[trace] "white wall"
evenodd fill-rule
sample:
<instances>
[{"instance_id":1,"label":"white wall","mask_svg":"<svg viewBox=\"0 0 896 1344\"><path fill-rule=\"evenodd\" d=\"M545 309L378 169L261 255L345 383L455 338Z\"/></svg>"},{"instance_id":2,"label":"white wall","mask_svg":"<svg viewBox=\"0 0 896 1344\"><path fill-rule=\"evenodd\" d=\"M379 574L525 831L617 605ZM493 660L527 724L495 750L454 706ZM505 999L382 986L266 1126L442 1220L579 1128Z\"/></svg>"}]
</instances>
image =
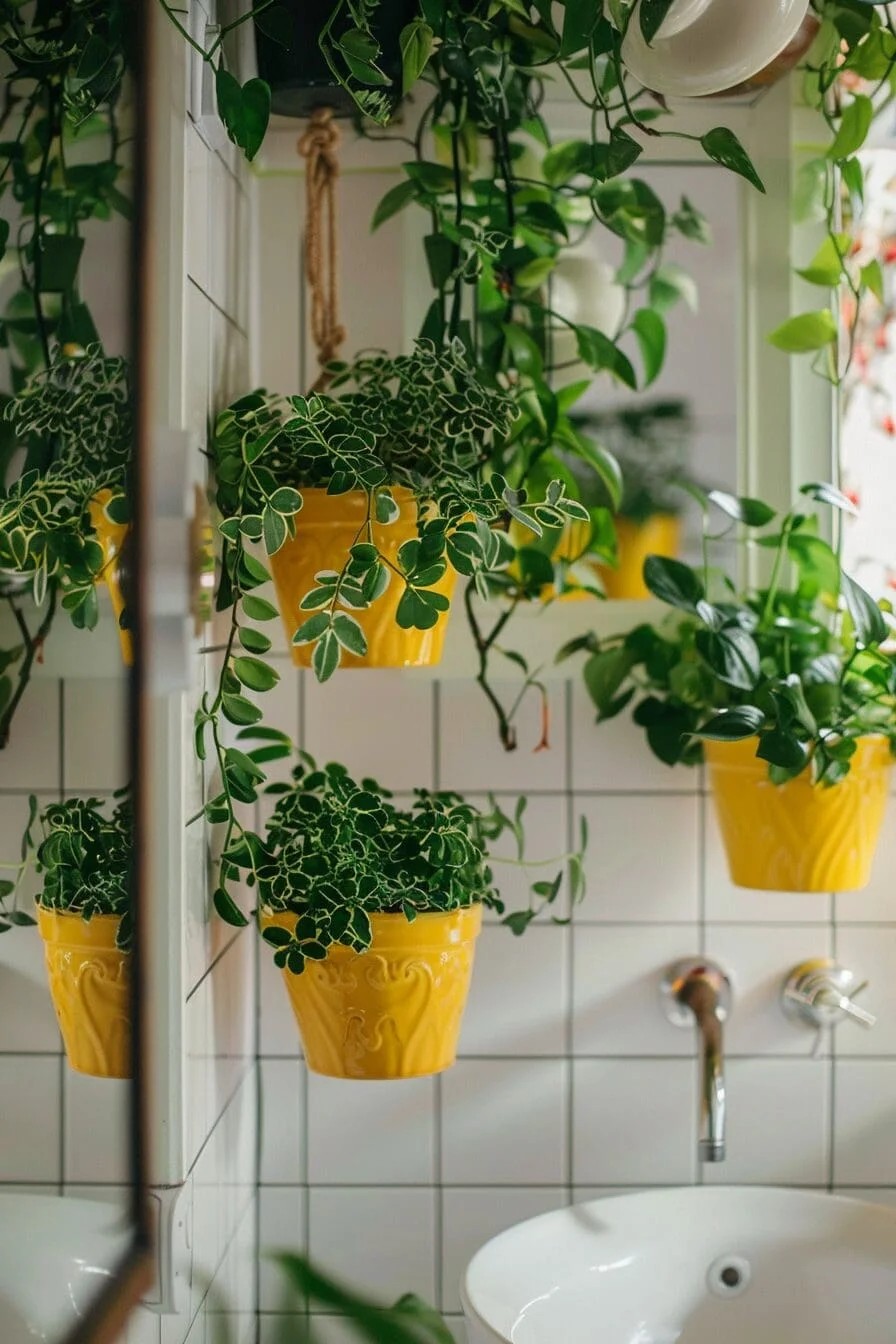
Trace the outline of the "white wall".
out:
<instances>
[{"instance_id":1,"label":"white wall","mask_svg":"<svg viewBox=\"0 0 896 1344\"><path fill-rule=\"evenodd\" d=\"M539 923L520 940L488 923L482 934L458 1066L441 1077L398 1083L342 1083L306 1073L280 976L261 948L261 1247L302 1244L325 1266L389 1299L410 1288L439 1303L461 1336L457 1282L466 1258L484 1239L522 1217L601 1191L696 1182L775 1183L859 1192L888 1201L896 1197L896 989L896 921L890 899L896 859L896 812L892 809L871 887L860 896L799 896L738 892L728 880L701 772L670 771L650 758L640 733L621 721L598 729L580 683L552 680L553 750L532 756L537 726L524 717L518 753L501 752L482 694L469 679L400 672L340 672L324 688L283 661L281 687L265 701L273 720L322 759L337 759L401 792L417 785L528 795L533 858L566 850L580 813L590 820L589 894L569 929ZM393 177L374 170L377 160L348 145L342 186L343 306L352 344L405 345L402 311L416 305L401 285L413 263L413 225L397 219L370 238L364 224ZM728 1162L699 1169L696 1159L697 1076L694 1039L665 1022L658 987L669 961L702 951L719 959L735 978L735 1005L727 1040L730 1122ZM291 370L311 371L307 351L296 350L300 184L295 177L261 179L262 257L259 357L263 382L285 392L302 390ZM872 982L864 1001L881 1019L870 1033L846 1024L815 1060L812 1036L786 1021L776 1003L781 982L795 962L830 951ZM281 1301L276 1280L262 1273L261 1340L274 1339ZM272 150L279 170L290 171L289 130ZM349 1339L339 1322L323 1322L322 1341ZM688 347L677 345L678 367L687 369Z\"/></svg>"}]
</instances>

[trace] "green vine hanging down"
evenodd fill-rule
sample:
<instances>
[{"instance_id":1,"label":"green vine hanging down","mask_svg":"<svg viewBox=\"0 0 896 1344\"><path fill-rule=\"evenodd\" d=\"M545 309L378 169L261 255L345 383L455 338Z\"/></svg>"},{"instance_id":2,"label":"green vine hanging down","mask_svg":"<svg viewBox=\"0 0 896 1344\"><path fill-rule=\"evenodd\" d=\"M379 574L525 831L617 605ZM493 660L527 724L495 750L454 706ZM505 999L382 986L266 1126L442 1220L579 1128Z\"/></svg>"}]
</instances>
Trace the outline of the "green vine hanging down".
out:
<instances>
[{"instance_id":1,"label":"green vine hanging down","mask_svg":"<svg viewBox=\"0 0 896 1344\"><path fill-rule=\"evenodd\" d=\"M9 278L0 307L0 344L8 355L12 391L0 396L0 597L14 620L17 642L0 652L0 747L8 743L13 716L23 696L61 601L77 624L91 627L97 619L93 580L103 560L85 508L96 486L109 486L119 498L111 507L121 519L131 431L127 374L122 361L104 359L90 310L79 285L84 223L130 212L122 181L126 172L127 142L119 111L125 67L128 6L111 0L0 6L0 44L8 64L0 123L0 193L6 208L0 227L0 256Z\"/></svg>"}]
</instances>

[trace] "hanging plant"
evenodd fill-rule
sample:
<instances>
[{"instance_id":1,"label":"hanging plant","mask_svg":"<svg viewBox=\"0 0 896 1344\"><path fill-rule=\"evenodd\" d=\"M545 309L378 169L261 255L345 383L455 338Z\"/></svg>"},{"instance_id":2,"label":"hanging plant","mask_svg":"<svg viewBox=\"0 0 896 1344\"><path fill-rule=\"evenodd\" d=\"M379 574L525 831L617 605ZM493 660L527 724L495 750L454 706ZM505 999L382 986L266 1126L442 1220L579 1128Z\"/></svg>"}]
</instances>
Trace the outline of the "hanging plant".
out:
<instances>
[{"instance_id":1,"label":"hanging plant","mask_svg":"<svg viewBox=\"0 0 896 1344\"><path fill-rule=\"evenodd\" d=\"M644 584L670 611L661 624L641 624L625 634L602 639L591 635L568 646L561 655L587 650L584 680L602 722L630 708L653 753L667 765L693 765L708 760L733 879L739 885L777 890L853 890L866 884L886 799L888 774L896 739L896 657L885 646L893 635L888 613L842 570L838 553L819 537L816 516L796 509L779 518L766 503L714 491L704 498L704 563L699 571L675 560L652 556L644 563ZM739 545L771 551L773 560L768 587L742 587L712 564L712 545L730 539L735 524L743 525ZM853 511L852 503L830 484L809 484L801 493L843 514ZM714 510L729 520L720 530L710 530Z\"/></svg>"},{"instance_id":2,"label":"hanging plant","mask_svg":"<svg viewBox=\"0 0 896 1344\"><path fill-rule=\"evenodd\" d=\"M814 369L838 386L851 366L866 304L883 299L883 277L879 258L864 256L856 235L863 208L865 174L861 152L879 119L892 113L896 90L896 23L888 7L863 0L811 0L822 26L806 58L802 88L806 102L817 110L829 137L821 153L801 165L795 189L795 214L798 222L823 223L826 236L813 257L795 273L825 293L835 292L841 299L839 311L832 303L795 315L771 333L768 340L785 352L811 355Z\"/></svg>"}]
</instances>

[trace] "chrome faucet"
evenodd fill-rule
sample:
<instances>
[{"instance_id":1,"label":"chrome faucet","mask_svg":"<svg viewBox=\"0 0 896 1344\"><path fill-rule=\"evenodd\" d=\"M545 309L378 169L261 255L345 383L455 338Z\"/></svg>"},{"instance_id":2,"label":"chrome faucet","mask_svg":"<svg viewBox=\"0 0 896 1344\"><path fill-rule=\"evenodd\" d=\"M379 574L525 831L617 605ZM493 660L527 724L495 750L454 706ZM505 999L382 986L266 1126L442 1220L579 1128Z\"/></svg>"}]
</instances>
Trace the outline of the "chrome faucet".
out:
<instances>
[{"instance_id":1,"label":"chrome faucet","mask_svg":"<svg viewBox=\"0 0 896 1344\"><path fill-rule=\"evenodd\" d=\"M720 1162L725 1159L726 1105L723 1046L723 1024L729 1012L732 994L730 979L720 966L706 958L688 958L670 967L661 987L666 1014L671 1022L680 1027L697 1028L702 1047L699 1116L698 1156L702 1162Z\"/></svg>"}]
</instances>

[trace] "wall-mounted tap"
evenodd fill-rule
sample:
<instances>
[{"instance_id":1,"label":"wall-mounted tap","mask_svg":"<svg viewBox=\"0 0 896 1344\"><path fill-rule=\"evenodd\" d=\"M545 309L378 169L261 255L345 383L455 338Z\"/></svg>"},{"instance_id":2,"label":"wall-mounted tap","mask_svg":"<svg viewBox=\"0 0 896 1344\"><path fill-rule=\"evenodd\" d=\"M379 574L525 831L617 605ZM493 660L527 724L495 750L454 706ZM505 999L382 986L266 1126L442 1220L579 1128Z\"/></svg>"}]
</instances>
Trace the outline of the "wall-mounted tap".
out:
<instances>
[{"instance_id":1,"label":"wall-mounted tap","mask_svg":"<svg viewBox=\"0 0 896 1344\"><path fill-rule=\"evenodd\" d=\"M856 996L866 988L868 981L861 981L855 973L830 958L815 958L799 964L791 970L784 982L781 993L782 1008L787 1016L816 1030L817 1034L814 1054L818 1055L825 1040L825 1034L848 1018L866 1028L873 1027L878 1019L855 1001Z\"/></svg>"},{"instance_id":2,"label":"wall-mounted tap","mask_svg":"<svg viewBox=\"0 0 896 1344\"><path fill-rule=\"evenodd\" d=\"M673 1024L687 1028L697 1027L701 1043L701 1068L698 1155L703 1162L719 1162L725 1159L726 1092L725 1088L722 1026L730 1009L732 994L730 979L721 967L706 958L687 958L670 967L662 984L662 993L666 1015Z\"/></svg>"}]
</instances>

